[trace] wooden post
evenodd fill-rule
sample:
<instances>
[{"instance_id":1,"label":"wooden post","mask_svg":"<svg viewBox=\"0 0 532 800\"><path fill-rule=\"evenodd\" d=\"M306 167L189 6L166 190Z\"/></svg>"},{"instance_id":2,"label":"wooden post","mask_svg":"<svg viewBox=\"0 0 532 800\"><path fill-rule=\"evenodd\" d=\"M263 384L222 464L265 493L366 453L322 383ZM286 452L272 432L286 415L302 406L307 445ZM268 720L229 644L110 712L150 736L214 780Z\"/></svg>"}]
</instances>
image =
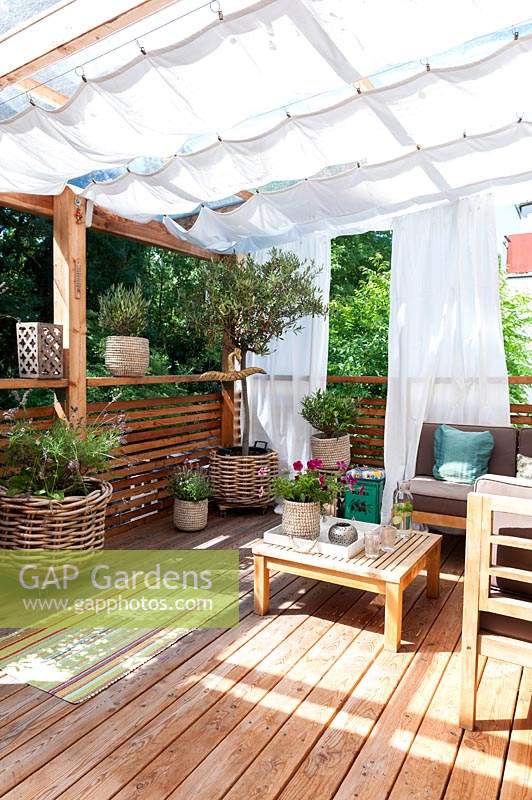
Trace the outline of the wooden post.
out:
<instances>
[{"instance_id":1,"label":"wooden post","mask_svg":"<svg viewBox=\"0 0 532 800\"><path fill-rule=\"evenodd\" d=\"M54 322L63 324L65 376L68 380L64 412L72 421L85 419L86 415L86 234L85 217L86 205L85 200L79 198L67 187L61 194L53 198L53 239L54 285ZM55 408L61 413L58 401Z\"/></svg>"},{"instance_id":2,"label":"wooden post","mask_svg":"<svg viewBox=\"0 0 532 800\"><path fill-rule=\"evenodd\" d=\"M234 383L222 383L222 396L221 427L221 443L223 447L232 447L234 443L235 417L235 388ZM230 350L228 346L224 344L222 352L222 371L228 371L228 357Z\"/></svg>"}]
</instances>

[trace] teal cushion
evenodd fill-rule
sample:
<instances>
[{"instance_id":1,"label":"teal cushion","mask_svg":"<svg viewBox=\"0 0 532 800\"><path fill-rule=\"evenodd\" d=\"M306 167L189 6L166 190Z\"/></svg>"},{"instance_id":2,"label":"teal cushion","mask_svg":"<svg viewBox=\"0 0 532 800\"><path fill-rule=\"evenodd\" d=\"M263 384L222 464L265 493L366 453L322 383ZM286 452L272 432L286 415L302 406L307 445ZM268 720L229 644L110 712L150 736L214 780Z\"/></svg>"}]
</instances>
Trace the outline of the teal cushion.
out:
<instances>
[{"instance_id":1,"label":"teal cushion","mask_svg":"<svg viewBox=\"0 0 532 800\"><path fill-rule=\"evenodd\" d=\"M445 425L440 425L436 430L434 437L434 446L435 464L433 470L433 474L436 479L461 483L473 484L477 478L488 472L489 461L494 447L494 439L491 431L464 431Z\"/></svg>"}]
</instances>

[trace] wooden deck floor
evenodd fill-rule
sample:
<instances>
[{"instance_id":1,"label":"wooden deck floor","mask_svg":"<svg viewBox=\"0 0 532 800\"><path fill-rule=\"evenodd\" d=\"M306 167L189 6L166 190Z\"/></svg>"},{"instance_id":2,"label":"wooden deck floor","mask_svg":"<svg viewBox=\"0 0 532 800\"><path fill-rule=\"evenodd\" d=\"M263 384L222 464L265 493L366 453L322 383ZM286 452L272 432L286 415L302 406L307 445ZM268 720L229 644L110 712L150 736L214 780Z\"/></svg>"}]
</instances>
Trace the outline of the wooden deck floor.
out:
<instances>
[{"instance_id":1,"label":"wooden deck floor","mask_svg":"<svg viewBox=\"0 0 532 800\"><path fill-rule=\"evenodd\" d=\"M462 540L450 537L444 542L441 598L427 601L421 575L405 594L403 646L397 655L382 650L383 608L379 597L287 575L272 577L272 612L262 619L253 614L250 542L278 519L245 514L214 521L203 534L176 534L165 519L112 540L112 547L240 547L242 552L241 623L231 631L197 630L123 680L77 707L31 687L14 685L4 678L0 686L0 791L3 797L19 800L54 798L211 800L221 799L344 800L402 800L406 798L462 800L529 800L532 796L532 672L498 662L483 663L479 696L480 732L464 735L457 725L463 558Z\"/></svg>"}]
</instances>

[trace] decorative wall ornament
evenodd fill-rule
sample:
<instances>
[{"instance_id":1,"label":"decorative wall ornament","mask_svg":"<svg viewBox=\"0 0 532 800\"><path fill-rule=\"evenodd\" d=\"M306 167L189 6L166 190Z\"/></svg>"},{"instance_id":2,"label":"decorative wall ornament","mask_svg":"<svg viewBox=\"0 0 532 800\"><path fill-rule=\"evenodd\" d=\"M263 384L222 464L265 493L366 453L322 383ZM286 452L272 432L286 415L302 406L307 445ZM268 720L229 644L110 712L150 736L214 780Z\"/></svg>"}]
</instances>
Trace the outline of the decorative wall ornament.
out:
<instances>
[{"instance_id":1,"label":"decorative wall ornament","mask_svg":"<svg viewBox=\"0 0 532 800\"><path fill-rule=\"evenodd\" d=\"M63 326L58 324L38 322L17 322L17 335L19 374L21 378L63 378Z\"/></svg>"}]
</instances>

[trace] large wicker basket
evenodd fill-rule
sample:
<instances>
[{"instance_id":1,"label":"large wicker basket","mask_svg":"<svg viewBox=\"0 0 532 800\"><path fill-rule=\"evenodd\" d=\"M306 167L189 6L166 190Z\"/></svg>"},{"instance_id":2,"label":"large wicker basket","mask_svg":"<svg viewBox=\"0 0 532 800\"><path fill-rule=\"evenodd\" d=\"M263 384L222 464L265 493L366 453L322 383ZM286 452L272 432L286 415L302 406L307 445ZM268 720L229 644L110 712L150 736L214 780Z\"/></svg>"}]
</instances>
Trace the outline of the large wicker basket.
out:
<instances>
[{"instance_id":1,"label":"large wicker basket","mask_svg":"<svg viewBox=\"0 0 532 800\"><path fill-rule=\"evenodd\" d=\"M191 532L203 530L207 526L208 518L208 499L197 501L188 501L175 498L174 503L173 516L174 526L181 531Z\"/></svg>"},{"instance_id":2,"label":"large wicker basket","mask_svg":"<svg viewBox=\"0 0 532 800\"><path fill-rule=\"evenodd\" d=\"M283 505L282 522L283 531L287 536L296 537L314 542L319 539L320 530L321 510L319 502L312 502L308 503L285 500Z\"/></svg>"},{"instance_id":3,"label":"large wicker basket","mask_svg":"<svg viewBox=\"0 0 532 800\"><path fill-rule=\"evenodd\" d=\"M109 372L114 376L140 377L146 375L149 365L150 352L148 339L140 337L110 336L106 338L105 357L105 365Z\"/></svg>"},{"instance_id":4,"label":"large wicker basket","mask_svg":"<svg viewBox=\"0 0 532 800\"><path fill-rule=\"evenodd\" d=\"M269 451L259 455L226 455L216 451L210 451L210 479L216 501L223 505L244 507L249 506L265 506L274 500L273 482L278 473L278 455L276 451Z\"/></svg>"},{"instance_id":5,"label":"large wicker basket","mask_svg":"<svg viewBox=\"0 0 532 800\"><path fill-rule=\"evenodd\" d=\"M314 434L311 438L311 449L313 458L322 460L324 469L334 469L339 461L349 464L351 459L351 452L350 435L346 434L335 438L325 438L323 434Z\"/></svg>"},{"instance_id":6,"label":"large wicker basket","mask_svg":"<svg viewBox=\"0 0 532 800\"><path fill-rule=\"evenodd\" d=\"M90 490L87 495L67 497L61 501L35 496L21 496L8 497L5 489L0 486L0 549L33 549L56 550L70 549L87 551L101 549L104 544L106 509L112 493L111 483L92 480L87 481Z\"/></svg>"}]
</instances>

